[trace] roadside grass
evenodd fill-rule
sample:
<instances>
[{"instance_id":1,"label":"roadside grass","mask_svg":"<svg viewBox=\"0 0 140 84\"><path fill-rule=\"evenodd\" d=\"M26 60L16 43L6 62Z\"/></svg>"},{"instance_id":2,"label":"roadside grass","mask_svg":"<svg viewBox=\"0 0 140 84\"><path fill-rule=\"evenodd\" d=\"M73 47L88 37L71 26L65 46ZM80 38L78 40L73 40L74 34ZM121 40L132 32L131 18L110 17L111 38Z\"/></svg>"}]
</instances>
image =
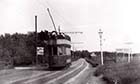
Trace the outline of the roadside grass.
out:
<instances>
[{"instance_id":1,"label":"roadside grass","mask_svg":"<svg viewBox=\"0 0 140 84\"><path fill-rule=\"evenodd\" d=\"M85 58L86 61L92 65L92 67L97 67L99 64L95 62L91 59L87 58Z\"/></svg>"},{"instance_id":2,"label":"roadside grass","mask_svg":"<svg viewBox=\"0 0 140 84\"><path fill-rule=\"evenodd\" d=\"M99 66L95 72L94 73L95 76L103 75L103 79L108 83L106 84L115 84L116 81L116 84L140 84L140 62L138 61L133 61L130 63L117 63L100 66Z\"/></svg>"}]
</instances>

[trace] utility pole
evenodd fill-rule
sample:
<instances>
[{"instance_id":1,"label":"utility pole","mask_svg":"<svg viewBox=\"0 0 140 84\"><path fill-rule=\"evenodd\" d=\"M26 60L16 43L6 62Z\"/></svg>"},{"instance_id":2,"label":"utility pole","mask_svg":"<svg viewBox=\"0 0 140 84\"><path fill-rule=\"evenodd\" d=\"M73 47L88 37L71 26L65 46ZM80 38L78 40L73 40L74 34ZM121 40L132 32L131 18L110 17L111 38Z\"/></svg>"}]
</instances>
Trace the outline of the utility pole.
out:
<instances>
[{"instance_id":1,"label":"utility pole","mask_svg":"<svg viewBox=\"0 0 140 84\"><path fill-rule=\"evenodd\" d=\"M37 49L37 16L35 16L35 51L36 55L35 53L35 58L36 66L38 64L38 60Z\"/></svg>"},{"instance_id":2,"label":"utility pole","mask_svg":"<svg viewBox=\"0 0 140 84\"><path fill-rule=\"evenodd\" d=\"M103 33L101 29L99 29L99 33L98 31L100 39L100 47L101 59L101 65L105 64L103 62L103 56L102 45L103 45L102 42L102 35Z\"/></svg>"}]
</instances>

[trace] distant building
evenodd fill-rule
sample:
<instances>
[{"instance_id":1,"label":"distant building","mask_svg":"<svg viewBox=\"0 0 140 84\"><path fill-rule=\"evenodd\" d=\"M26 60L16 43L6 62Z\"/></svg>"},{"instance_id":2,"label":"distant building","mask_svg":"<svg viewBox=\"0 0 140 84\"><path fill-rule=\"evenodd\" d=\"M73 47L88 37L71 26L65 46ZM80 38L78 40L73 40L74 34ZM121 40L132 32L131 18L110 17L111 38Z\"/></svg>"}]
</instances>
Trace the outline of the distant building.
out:
<instances>
[{"instance_id":1,"label":"distant building","mask_svg":"<svg viewBox=\"0 0 140 84\"><path fill-rule=\"evenodd\" d=\"M140 61L140 53L137 53L133 54L133 60L136 61Z\"/></svg>"},{"instance_id":2,"label":"distant building","mask_svg":"<svg viewBox=\"0 0 140 84\"><path fill-rule=\"evenodd\" d=\"M93 52L89 55L92 57L96 57L97 55Z\"/></svg>"},{"instance_id":3,"label":"distant building","mask_svg":"<svg viewBox=\"0 0 140 84\"><path fill-rule=\"evenodd\" d=\"M128 62L128 54L126 53L116 53L116 63L119 63Z\"/></svg>"}]
</instances>

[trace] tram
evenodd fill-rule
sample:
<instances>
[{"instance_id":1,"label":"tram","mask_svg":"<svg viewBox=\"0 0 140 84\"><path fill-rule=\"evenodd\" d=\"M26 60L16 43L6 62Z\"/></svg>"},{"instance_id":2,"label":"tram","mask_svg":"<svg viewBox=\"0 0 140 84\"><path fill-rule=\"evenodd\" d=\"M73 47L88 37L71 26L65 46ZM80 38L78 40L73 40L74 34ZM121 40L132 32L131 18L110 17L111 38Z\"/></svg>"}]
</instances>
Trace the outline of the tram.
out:
<instances>
[{"instance_id":1,"label":"tram","mask_svg":"<svg viewBox=\"0 0 140 84\"><path fill-rule=\"evenodd\" d=\"M48 60L49 68L59 67L63 67L67 66L71 64L71 40L69 36L59 31L59 32L56 31L56 27L53 20L52 16L49 10L49 8L47 8L47 10L52 21L55 31L50 32L49 37L49 39L47 43L48 49Z\"/></svg>"},{"instance_id":2,"label":"tram","mask_svg":"<svg viewBox=\"0 0 140 84\"><path fill-rule=\"evenodd\" d=\"M63 33L58 33L55 31L53 31L52 33L51 31L50 38L47 43L48 49L48 60L49 68L62 67L69 66L71 63L71 40L69 36Z\"/></svg>"}]
</instances>

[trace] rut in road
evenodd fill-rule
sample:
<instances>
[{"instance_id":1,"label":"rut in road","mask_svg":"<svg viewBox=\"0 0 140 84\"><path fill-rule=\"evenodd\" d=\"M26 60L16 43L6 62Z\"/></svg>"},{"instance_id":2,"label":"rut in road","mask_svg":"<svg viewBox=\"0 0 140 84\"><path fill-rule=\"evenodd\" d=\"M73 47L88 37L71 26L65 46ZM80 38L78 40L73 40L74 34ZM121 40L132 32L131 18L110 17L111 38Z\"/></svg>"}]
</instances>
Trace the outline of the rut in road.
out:
<instances>
[{"instance_id":1,"label":"rut in road","mask_svg":"<svg viewBox=\"0 0 140 84\"><path fill-rule=\"evenodd\" d=\"M48 84L47 82L49 82L51 80L58 78L60 76L64 75L66 73L70 72L70 71L75 69L73 66L71 69L65 70L57 74L55 74L49 77L47 76L42 77L36 80L32 81L25 82L25 84L43 84L47 83ZM56 84L58 84L57 82ZM81 67L80 66L80 68L81 68ZM79 69L78 68L78 70L79 70ZM55 83L54 82L54 84L55 84ZM61 82L61 84L62 84L62 83Z\"/></svg>"},{"instance_id":2,"label":"rut in road","mask_svg":"<svg viewBox=\"0 0 140 84\"><path fill-rule=\"evenodd\" d=\"M75 76L86 67L87 64L84 62L81 66L81 67L77 69L66 75L57 79L55 81L44 83L47 84L63 84L70 79Z\"/></svg>"},{"instance_id":3,"label":"rut in road","mask_svg":"<svg viewBox=\"0 0 140 84\"><path fill-rule=\"evenodd\" d=\"M51 73L47 74L44 74L36 76L21 78L23 79L20 78L14 81L11 81L10 84L40 84L41 81L41 84L46 83L46 81L52 80L53 79L57 77L62 75L63 74L68 72L72 70L74 70L75 67L80 66L78 65L84 62L81 60L76 61L78 62L73 63L73 65L69 68L65 70L60 71L56 71L50 74Z\"/></svg>"}]
</instances>

